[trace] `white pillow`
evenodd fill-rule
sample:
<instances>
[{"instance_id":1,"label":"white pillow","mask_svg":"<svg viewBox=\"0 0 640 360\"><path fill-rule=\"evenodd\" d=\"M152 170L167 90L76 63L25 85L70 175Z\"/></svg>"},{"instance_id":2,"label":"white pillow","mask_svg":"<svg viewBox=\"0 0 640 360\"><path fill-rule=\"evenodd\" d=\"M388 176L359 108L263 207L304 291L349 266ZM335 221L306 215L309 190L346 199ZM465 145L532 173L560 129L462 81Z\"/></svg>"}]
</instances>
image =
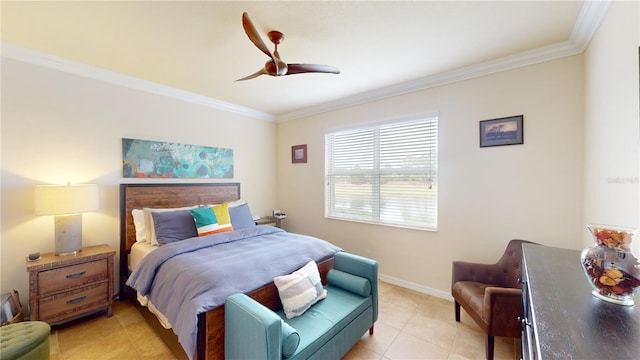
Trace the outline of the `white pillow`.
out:
<instances>
[{"instance_id":1,"label":"white pillow","mask_svg":"<svg viewBox=\"0 0 640 360\"><path fill-rule=\"evenodd\" d=\"M135 229L136 238L136 242L146 242L146 231L145 227L143 210L139 209L133 209L132 212L133 221Z\"/></svg>"},{"instance_id":2,"label":"white pillow","mask_svg":"<svg viewBox=\"0 0 640 360\"><path fill-rule=\"evenodd\" d=\"M274 278L274 282L278 290L286 317L290 319L301 315L314 304L327 296L327 292L323 287L316 263L312 260L303 267L289 275L280 276Z\"/></svg>"},{"instance_id":3,"label":"white pillow","mask_svg":"<svg viewBox=\"0 0 640 360\"><path fill-rule=\"evenodd\" d=\"M152 212L163 212L181 210L189 210L198 207L197 205L195 206L184 207L178 208L143 208L143 212L145 233L146 241L153 245L159 245L156 235L155 230L155 225L153 219Z\"/></svg>"}]
</instances>

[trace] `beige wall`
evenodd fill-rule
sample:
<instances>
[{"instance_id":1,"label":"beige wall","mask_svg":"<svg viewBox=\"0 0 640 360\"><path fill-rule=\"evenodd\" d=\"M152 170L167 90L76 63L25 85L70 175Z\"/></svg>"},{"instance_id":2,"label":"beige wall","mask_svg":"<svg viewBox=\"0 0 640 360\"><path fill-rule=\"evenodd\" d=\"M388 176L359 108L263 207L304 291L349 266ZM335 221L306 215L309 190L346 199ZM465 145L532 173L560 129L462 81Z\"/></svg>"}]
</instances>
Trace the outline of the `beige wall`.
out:
<instances>
[{"instance_id":1,"label":"beige wall","mask_svg":"<svg viewBox=\"0 0 640 360\"><path fill-rule=\"evenodd\" d=\"M449 293L451 261L455 259L486 262L495 261L510 239L521 238L553 246L578 249L582 246L583 109L583 70L582 55L562 59L473 79L280 124L278 128L278 167L279 205L288 214L287 229L296 232L304 232L332 241L346 250L378 259L384 278L408 287L446 297ZM324 134L327 130L430 112L439 112L439 227L437 232L422 231L326 219L323 212ZM524 113L524 145L487 148L479 148L478 122L482 120ZM308 144L308 164L290 164L290 145Z\"/></svg>"},{"instance_id":2,"label":"beige wall","mask_svg":"<svg viewBox=\"0 0 640 360\"><path fill-rule=\"evenodd\" d=\"M628 2L615 1L612 5L585 53L585 197L584 217L586 223L601 223L640 227L640 171L639 70L638 54L640 43L640 3L636 1ZM635 247L640 248L640 242Z\"/></svg>"},{"instance_id":3,"label":"beige wall","mask_svg":"<svg viewBox=\"0 0 640 360\"><path fill-rule=\"evenodd\" d=\"M105 243L119 249L119 184L139 180L122 178L121 164L122 160L121 138L125 137L230 148L234 150L235 178L216 180L222 182L240 182L242 197L250 200L253 213L268 214L276 202L276 174L274 166L276 131L275 123L252 119L169 98L3 58L2 63L2 119L1 148L2 160L1 219L2 223L0 255L1 263L0 292L4 293L13 288L20 290L24 302L28 297L28 279L25 267L25 257L32 252L53 252L53 217L34 215L33 189L36 184L85 183L98 183L100 192L100 210L85 214L83 223L84 245Z\"/></svg>"}]
</instances>

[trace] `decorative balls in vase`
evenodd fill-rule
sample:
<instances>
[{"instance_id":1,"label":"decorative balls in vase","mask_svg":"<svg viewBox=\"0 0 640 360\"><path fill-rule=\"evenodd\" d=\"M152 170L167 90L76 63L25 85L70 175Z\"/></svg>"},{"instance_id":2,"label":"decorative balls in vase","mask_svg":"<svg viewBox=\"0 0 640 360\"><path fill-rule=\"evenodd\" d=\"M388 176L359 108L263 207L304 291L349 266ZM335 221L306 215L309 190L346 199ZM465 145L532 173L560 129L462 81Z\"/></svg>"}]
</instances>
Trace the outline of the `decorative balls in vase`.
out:
<instances>
[{"instance_id":1,"label":"decorative balls in vase","mask_svg":"<svg viewBox=\"0 0 640 360\"><path fill-rule=\"evenodd\" d=\"M586 225L594 238L594 244L581 252L581 261L588 280L592 288L592 295L602 300L621 305L634 305L634 296L640 288L640 263L632 245L640 230L615 226L601 225Z\"/></svg>"}]
</instances>

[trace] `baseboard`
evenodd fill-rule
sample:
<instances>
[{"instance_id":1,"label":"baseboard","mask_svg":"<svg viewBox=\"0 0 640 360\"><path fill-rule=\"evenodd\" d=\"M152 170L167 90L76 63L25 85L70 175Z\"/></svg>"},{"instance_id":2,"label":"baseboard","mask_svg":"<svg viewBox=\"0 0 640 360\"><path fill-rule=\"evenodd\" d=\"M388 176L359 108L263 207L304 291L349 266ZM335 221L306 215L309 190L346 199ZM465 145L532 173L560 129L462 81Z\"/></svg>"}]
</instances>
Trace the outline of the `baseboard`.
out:
<instances>
[{"instance_id":1,"label":"baseboard","mask_svg":"<svg viewBox=\"0 0 640 360\"><path fill-rule=\"evenodd\" d=\"M450 293L428 287L414 283L404 280L382 274L379 274L379 279L382 281L405 288L411 290L437 297L453 302L453 298Z\"/></svg>"}]
</instances>

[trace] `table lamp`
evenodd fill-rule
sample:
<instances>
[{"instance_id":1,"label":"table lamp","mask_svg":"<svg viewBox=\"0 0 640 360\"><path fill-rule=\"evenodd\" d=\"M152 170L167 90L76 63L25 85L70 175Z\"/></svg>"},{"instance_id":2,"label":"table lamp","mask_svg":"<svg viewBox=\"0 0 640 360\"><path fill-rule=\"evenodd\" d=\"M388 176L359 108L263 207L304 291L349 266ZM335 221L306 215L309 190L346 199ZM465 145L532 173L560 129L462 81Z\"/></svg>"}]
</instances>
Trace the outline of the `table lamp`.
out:
<instances>
[{"instance_id":1,"label":"table lamp","mask_svg":"<svg viewBox=\"0 0 640 360\"><path fill-rule=\"evenodd\" d=\"M82 249L82 212L94 211L98 209L98 186L94 184L86 184L72 185L68 184L66 185L44 185L36 186L35 191L35 211L37 215L54 215L55 231L55 251L56 255L76 254Z\"/></svg>"}]
</instances>

